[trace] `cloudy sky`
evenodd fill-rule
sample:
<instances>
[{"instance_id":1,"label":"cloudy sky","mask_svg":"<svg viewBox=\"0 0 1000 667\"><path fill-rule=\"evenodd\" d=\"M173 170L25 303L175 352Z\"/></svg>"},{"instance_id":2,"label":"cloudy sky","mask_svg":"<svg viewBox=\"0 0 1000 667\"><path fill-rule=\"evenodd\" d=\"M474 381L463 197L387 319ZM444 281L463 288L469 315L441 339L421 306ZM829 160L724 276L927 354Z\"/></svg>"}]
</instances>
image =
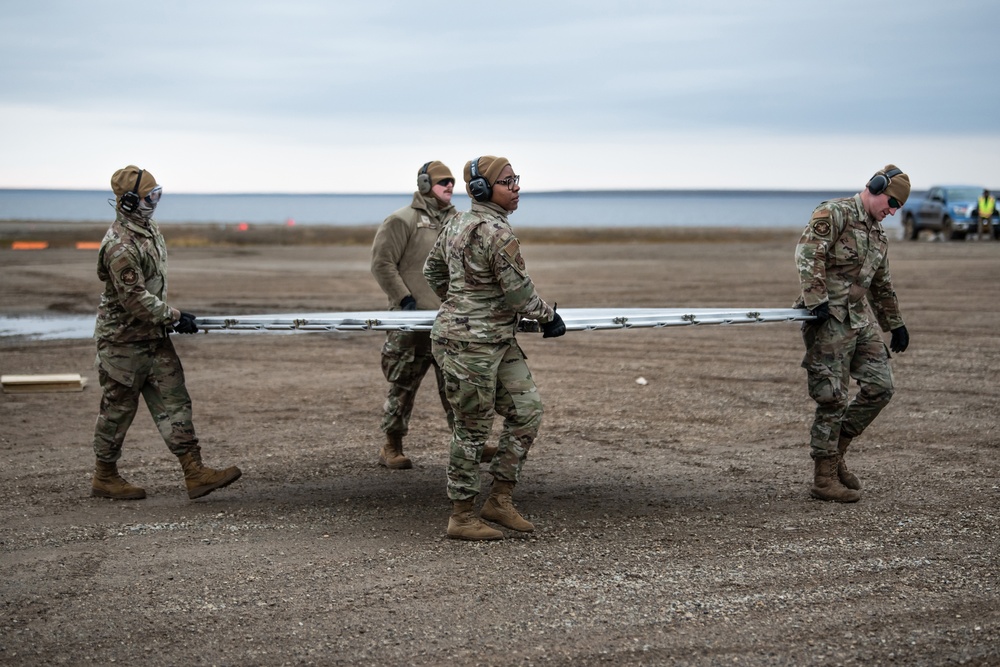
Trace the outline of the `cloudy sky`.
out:
<instances>
[{"instance_id":1,"label":"cloudy sky","mask_svg":"<svg viewBox=\"0 0 1000 667\"><path fill-rule=\"evenodd\" d=\"M908 172L916 189L940 182L968 182L1000 188L1000 4L994 0L912 0L884 3L861 0L684 0L593 2L494 0L490 2L180 0L154 3L143 0L33 0L3 3L0 14L0 188L107 188L111 172L130 162L146 168L174 192L411 192L416 171L425 160L442 159L457 173L476 154L505 155L522 176L522 188L540 190L683 188L794 189L859 189L875 169L893 161Z\"/></svg>"}]
</instances>

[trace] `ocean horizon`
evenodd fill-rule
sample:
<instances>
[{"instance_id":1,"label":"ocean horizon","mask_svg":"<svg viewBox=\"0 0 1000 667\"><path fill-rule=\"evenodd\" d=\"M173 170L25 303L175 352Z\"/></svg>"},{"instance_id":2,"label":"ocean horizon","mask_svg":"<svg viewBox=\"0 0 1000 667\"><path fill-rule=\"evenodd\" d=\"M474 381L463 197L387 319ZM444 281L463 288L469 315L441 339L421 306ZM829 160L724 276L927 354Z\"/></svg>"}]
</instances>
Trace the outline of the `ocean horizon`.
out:
<instances>
[{"instance_id":1,"label":"ocean horizon","mask_svg":"<svg viewBox=\"0 0 1000 667\"><path fill-rule=\"evenodd\" d=\"M730 227L777 228L804 227L813 209L824 200L856 194L845 191L717 190L598 190L580 191L522 192L518 210L511 214L511 223L519 227ZM260 193L216 194L175 193L165 192L154 217L161 224L225 224L320 225L343 226L377 225L392 212L411 203L413 193L359 194ZM106 222L114 217L108 190L18 189L0 188L0 221L23 221ZM468 210L471 201L463 191L456 191L453 202L458 210Z\"/></svg>"}]
</instances>

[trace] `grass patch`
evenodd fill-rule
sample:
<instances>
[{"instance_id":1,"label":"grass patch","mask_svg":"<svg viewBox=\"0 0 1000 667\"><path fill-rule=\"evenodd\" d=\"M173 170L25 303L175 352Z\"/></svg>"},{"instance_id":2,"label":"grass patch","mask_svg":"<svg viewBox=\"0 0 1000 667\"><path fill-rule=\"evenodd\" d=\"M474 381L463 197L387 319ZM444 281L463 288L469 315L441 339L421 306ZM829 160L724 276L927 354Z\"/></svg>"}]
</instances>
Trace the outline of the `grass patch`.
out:
<instances>
[{"instance_id":1,"label":"grass patch","mask_svg":"<svg viewBox=\"0 0 1000 667\"><path fill-rule=\"evenodd\" d=\"M370 246L378 226L288 225L257 225L178 223L167 223L159 226L169 247L249 246L260 245L317 245ZM515 223L514 228L522 242L533 244L618 244L663 243L764 242L780 240L792 242L799 237L799 231L783 229L678 227L584 228L519 228ZM0 221L0 248L9 249L15 244L27 241L47 243L49 248L76 247L78 243L101 241L109 223L71 223L55 221Z\"/></svg>"}]
</instances>

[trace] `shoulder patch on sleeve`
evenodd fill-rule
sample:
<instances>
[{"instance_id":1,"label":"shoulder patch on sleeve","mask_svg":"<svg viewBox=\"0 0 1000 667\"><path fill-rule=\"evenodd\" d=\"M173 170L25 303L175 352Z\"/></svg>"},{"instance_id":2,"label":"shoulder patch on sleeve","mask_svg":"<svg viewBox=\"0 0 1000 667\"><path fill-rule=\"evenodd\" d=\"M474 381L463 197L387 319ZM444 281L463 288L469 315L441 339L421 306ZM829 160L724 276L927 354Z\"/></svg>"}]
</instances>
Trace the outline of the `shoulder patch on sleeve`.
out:
<instances>
[{"instance_id":1,"label":"shoulder patch on sleeve","mask_svg":"<svg viewBox=\"0 0 1000 667\"><path fill-rule=\"evenodd\" d=\"M511 236L502 247L501 251L511 263L513 265L522 273L525 271L525 265L519 249L519 243L517 237Z\"/></svg>"},{"instance_id":2,"label":"shoulder patch on sleeve","mask_svg":"<svg viewBox=\"0 0 1000 667\"><path fill-rule=\"evenodd\" d=\"M138 281L138 275L134 268L128 267L120 272L120 281L125 285L130 286L135 285Z\"/></svg>"},{"instance_id":3,"label":"shoulder patch on sleeve","mask_svg":"<svg viewBox=\"0 0 1000 667\"><path fill-rule=\"evenodd\" d=\"M824 238L829 237L832 227L830 219L832 214L829 210L820 208L814 211L811 220L810 225L814 234L819 237Z\"/></svg>"},{"instance_id":4,"label":"shoulder patch on sleeve","mask_svg":"<svg viewBox=\"0 0 1000 667\"><path fill-rule=\"evenodd\" d=\"M511 257L516 256L519 252L519 243L516 237L511 237L506 243L503 247L503 251Z\"/></svg>"}]
</instances>

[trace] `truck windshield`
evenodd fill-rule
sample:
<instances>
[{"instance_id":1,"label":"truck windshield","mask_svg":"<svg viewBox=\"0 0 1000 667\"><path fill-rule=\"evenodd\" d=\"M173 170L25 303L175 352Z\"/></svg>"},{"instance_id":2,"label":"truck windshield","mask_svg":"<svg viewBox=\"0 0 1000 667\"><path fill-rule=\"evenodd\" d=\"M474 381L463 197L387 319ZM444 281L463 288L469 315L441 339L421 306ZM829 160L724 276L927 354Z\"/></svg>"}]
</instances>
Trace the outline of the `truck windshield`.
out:
<instances>
[{"instance_id":1,"label":"truck windshield","mask_svg":"<svg viewBox=\"0 0 1000 667\"><path fill-rule=\"evenodd\" d=\"M948 201L976 201L982 192L982 188L954 188L947 190Z\"/></svg>"}]
</instances>

